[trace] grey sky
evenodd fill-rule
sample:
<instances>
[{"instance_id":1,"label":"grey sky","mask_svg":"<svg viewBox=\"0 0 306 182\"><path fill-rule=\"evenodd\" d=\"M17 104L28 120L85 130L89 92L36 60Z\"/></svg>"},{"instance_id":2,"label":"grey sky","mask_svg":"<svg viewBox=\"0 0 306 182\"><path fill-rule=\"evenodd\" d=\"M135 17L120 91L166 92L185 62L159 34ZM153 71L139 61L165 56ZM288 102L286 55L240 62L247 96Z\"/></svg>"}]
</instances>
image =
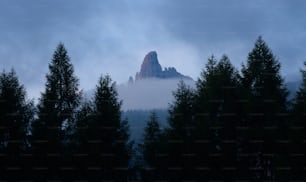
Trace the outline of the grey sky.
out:
<instances>
[{"instance_id":1,"label":"grey sky","mask_svg":"<svg viewBox=\"0 0 306 182\"><path fill-rule=\"evenodd\" d=\"M203 0L101 0L9 0L0 0L0 69L6 69L15 68L21 81L26 87L30 97L37 96L44 86L46 73L54 50L59 42L64 42L75 68L76 74L80 79L81 87L86 90L93 88L101 74L109 73L113 79L119 83L124 83L139 70L142 60L146 53L152 50L157 50L160 63L163 67L174 66L180 72L196 79L209 56L214 53L219 59L223 53L227 54L235 65L239 67L244 62L256 39L261 34L282 64L282 72L288 82L300 77L298 69L302 67L302 62L306 60L306 31L305 14L306 0L232 0L228 1L214 0L207 1Z\"/></svg>"}]
</instances>

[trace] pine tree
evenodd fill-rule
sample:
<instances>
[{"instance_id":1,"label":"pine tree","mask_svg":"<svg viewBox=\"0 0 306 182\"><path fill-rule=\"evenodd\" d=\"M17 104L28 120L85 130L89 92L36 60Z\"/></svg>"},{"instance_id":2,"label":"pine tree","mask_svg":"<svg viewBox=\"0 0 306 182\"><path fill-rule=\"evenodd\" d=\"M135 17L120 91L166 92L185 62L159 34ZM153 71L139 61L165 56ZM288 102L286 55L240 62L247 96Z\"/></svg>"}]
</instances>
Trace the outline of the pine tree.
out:
<instances>
[{"instance_id":1,"label":"pine tree","mask_svg":"<svg viewBox=\"0 0 306 182\"><path fill-rule=\"evenodd\" d=\"M213 56L209 59L205 69L201 74L201 76L197 82L196 102L195 106L196 112L196 123L198 126L197 137L203 141L198 143L204 147L206 151L201 151L206 154L196 161L202 161L202 164L210 169L210 174L206 176L211 179L218 180L224 179L231 180L235 179L235 174L232 170L236 168L236 155L237 151L236 140L237 139L235 127L239 124L240 104L239 106L240 95L239 88L240 90L239 76L238 72L232 65L228 57L225 54L218 63ZM223 179L217 174L223 172Z\"/></svg>"},{"instance_id":2,"label":"pine tree","mask_svg":"<svg viewBox=\"0 0 306 182\"><path fill-rule=\"evenodd\" d=\"M152 112L150 116L150 118L144 130L144 138L143 151L144 159L149 166L154 166L154 162L155 162L154 158L154 154L157 148L156 149L156 145L161 135L161 131L160 126L158 122L158 119L155 112Z\"/></svg>"},{"instance_id":3,"label":"pine tree","mask_svg":"<svg viewBox=\"0 0 306 182\"><path fill-rule=\"evenodd\" d=\"M302 83L298 91L297 91L293 100L293 109L292 109L294 114L296 118L295 119L298 125L303 126L306 120L305 121L306 103L306 69L302 70L300 70L302 74ZM306 66L306 62L304 62L305 68Z\"/></svg>"},{"instance_id":4,"label":"pine tree","mask_svg":"<svg viewBox=\"0 0 306 182\"><path fill-rule=\"evenodd\" d=\"M291 180L303 180L305 177L305 172L304 174L305 169L304 154L305 153L302 146L305 145L305 140L306 140L305 136L306 120L306 69L306 62L304 62L305 69L301 70L300 70L302 74L302 83L298 91L297 91L293 100L292 115L292 120L290 124L290 140L292 143L291 147L290 145L292 155L290 163L291 171Z\"/></svg>"},{"instance_id":5,"label":"pine tree","mask_svg":"<svg viewBox=\"0 0 306 182\"><path fill-rule=\"evenodd\" d=\"M3 71L0 76L0 96L1 104L0 108L1 134L1 148L12 148L9 150L15 151L19 151L20 149L24 149L28 147L28 143L29 127L34 116L33 103L32 101L26 101L26 92L24 86L19 84L18 78L14 70L11 70L12 71L8 72Z\"/></svg>"},{"instance_id":6,"label":"pine tree","mask_svg":"<svg viewBox=\"0 0 306 182\"><path fill-rule=\"evenodd\" d=\"M247 66L243 65L242 72L243 77L242 82L244 86L249 92L249 106L247 121L250 129L249 132L250 139L249 144L249 152L251 157L250 166L253 176L257 180L274 180L276 168L275 158L277 155L276 147L279 146L276 142L279 137L286 136L285 134L282 135L276 134L285 128L285 118L288 92L284 84L284 81L280 74L280 68L281 66L279 62L275 57L270 49L260 36L257 40L253 49L248 55Z\"/></svg>"},{"instance_id":7,"label":"pine tree","mask_svg":"<svg viewBox=\"0 0 306 182\"><path fill-rule=\"evenodd\" d=\"M221 154L221 165L219 170L224 171L224 180L235 180L240 179L235 175L237 172L237 155L239 152L239 145L240 141L239 135L236 129L241 123L241 116L242 112L240 100L241 100L241 85L239 80L240 76L238 72L231 63L229 58L224 54L218 63L216 69L214 85L210 86L215 88L213 92L214 96L211 104L214 104L214 100L217 98L216 103L218 106L214 109L217 109L217 113L212 120L216 119L216 128L215 132L217 146L220 146L219 151Z\"/></svg>"},{"instance_id":8,"label":"pine tree","mask_svg":"<svg viewBox=\"0 0 306 182\"><path fill-rule=\"evenodd\" d=\"M52 61L49 65L49 72L46 76L45 90L42 94L38 106L38 119L33 125L33 149L37 155L37 160L43 165L48 164L49 170L49 179L59 179L59 169L61 161L60 154L64 151L63 148L69 141L68 135L71 135L71 129L74 123L75 112L80 100L80 96L78 87L79 85L78 80L74 74L74 69L69 57L66 49L61 42L57 47L53 55Z\"/></svg>"},{"instance_id":9,"label":"pine tree","mask_svg":"<svg viewBox=\"0 0 306 182\"><path fill-rule=\"evenodd\" d=\"M189 86L185 84L183 80L179 80L178 87L174 93L173 91L174 100L169 109L169 116L168 121L169 127L166 129L165 134L167 138L168 144L167 151L169 155L169 162L168 167L180 170L179 175L175 170L169 171L168 176L170 180L178 180L182 179L187 180L187 179L191 180L194 178L193 171L195 166L193 164L194 160L194 151L192 151L193 135L195 129L194 118L194 112L193 108L194 104L194 90Z\"/></svg>"},{"instance_id":10,"label":"pine tree","mask_svg":"<svg viewBox=\"0 0 306 182\"><path fill-rule=\"evenodd\" d=\"M195 131L197 141L198 140L203 140L203 144L208 142L208 141L209 131L208 125L210 124L209 121L209 115L212 114L209 109L210 108L207 98L210 98L209 94L212 94L212 91L210 85L214 84L214 80L213 76L216 71L217 67L217 62L216 58L212 55L208 60L208 61L201 73L196 83L195 104L194 103L195 117L195 123L198 129L198 130Z\"/></svg>"},{"instance_id":11,"label":"pine tree","mask_svg":"<svg viewBox=\"0 0 306 182\"><path fill-rule=\"evenodd\" d=\"M76 112L74 130L73 135L71 138L71 142L73 145L71 146L72 156L68 156L73 160L68 161L69 165L74 167L75 169L74 177L68 179L73 179L78 180L85 179L89 178L88 168L92 167L89 159L90 153L91 149L89 144L96 139L95 132L97 130L97 126L92 124L94 120L94 106L91 100L82 100L79 107Z\"/></svg>"},{"instance_id":12,"label":"pine tree","mask_svg":"<svg viewBox=\"0 0 306 182\"><path fill-rule=\"evenodd\" d=\"M121 119L121 101L118 101L118 94L116 88L115 82L112 81L109 75L100 77L98 84L96 87L93 104L93 116L91 120L88 120L87 124L88 128L89 147L88 148L90 166L101 168L101 171L94 173L98 179L121 181L126 181L128 172L129 162L132 152L132 144L129 140L129 129L127 121Z\"/></svg>"},{"instance_id":13,"label":"pine tree","mask_svg":"<svg viewBox=\"0 0 306 182\"><path fill-rule=\"evenodd\" d=\"M33 105L33 101L28 101L26 98L26 92L24 86L19 83L18 78L14 70L8 72L3 71L0 76L0 155L1 153L0 162L0 173L1 179L5 179L6 175L10 174L9 171L5 171L5 167L25 167L21 160L20 154L27 152L28 148L30 147L29 142L30 125L33 120L35 110ZM9 179L14 179L18 178L16 175ZM22 174L20 172L18 176L22 178Z\"/></svg>"},{"instance_id":14,"label":"pine tree","mask_svg":"<svg viewBox=\"0 0 306 182\"><path fill-rule=\"evenodd\" d=\"M94 115L94 106L92 102L86 100L82 102L80 108L77 112L76 117L76 123L75 130L76 128L75 137L75 143L78 151L76 152L80 152L82 153L87 152L88 146L88 140L90 140L90 137L95 137L95 135L94 131L96 130L96 126L90 123L93 123Z\"/></svg>"},{"instance_id":15,"label":"pine tree","mask_svg":"<svg viewBox=\"0 0 306 182\"><path fill-rule=\"evenodd\" d=\"M196 161L195 166L199 169L196 171L196 175L198 178L198 180L211 180L213 175L211 173L211 160L209 156L211 152L213 147L212 140L212 131L210 130L211 124L209 117L211 113L210 112L207 98L209 98L208 94L211 93L209 85L214 82L212 76L216 69L217 63L216 58L212 55L208 60L198 79L196 83L195 99L194 108L195 115L194 119L196 131L195 129L194 134L194 144L192 149L196 155L196 159L193 161Z\"/></svg>"},{"instance_id":16,"label":"pine tree","mask_svg":"<svg viewBox=\"0 0 306 182\"><path fill-rule=\"evenodd\" d=\"M173 93L174 98L174 102L170 105L169 114L170 115L168 121L170 127L168 131L172 133L171 135L177 139L187 139L187 137L190 137L194 128L193 117L194 92L191 88L191 87L186 85L183 80L181 80L178 85L178 86L177 90Z\"/></svg>"},{"instance_id":17,"label":"pine tree","mask_svg":"<svg viewBox=\"0 0 306 182\"><path fill-rule=\"evenodd\" d=\"M141 154L142 154L143 160L141 175L143 181L153 181L158 179L160 170L160 163L161 165L159 157L158 159L158 154L160 151L160 145L161 136L162 132L158 121L158 118L155 112L152 112L144 130L143 141L143 142L140 146L139 145Z\"/></svg>"}]
</instances>

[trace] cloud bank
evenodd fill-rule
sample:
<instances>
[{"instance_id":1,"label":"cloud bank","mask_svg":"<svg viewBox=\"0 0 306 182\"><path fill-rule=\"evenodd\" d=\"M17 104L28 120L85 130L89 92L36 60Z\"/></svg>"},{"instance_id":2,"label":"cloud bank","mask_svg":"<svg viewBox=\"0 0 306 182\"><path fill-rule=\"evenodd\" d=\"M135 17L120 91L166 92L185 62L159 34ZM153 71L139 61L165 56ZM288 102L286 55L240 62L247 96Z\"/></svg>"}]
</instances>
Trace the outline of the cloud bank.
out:
<instances>
[{"instance_id":1,"label":"cloud bank","mask_svg":"<svg viewBox=\"0 0 306 182\"><path fill-rule=\"evenodd\" d=\"M261 34L282 64L282 73L288 81L299 79L300 75L298 70L303 66L302 62L306 60L306 55L304 49L306 45L306 28L304 10L306 2L302 0L267 0L252 1L236 0L231 1L211 0L204 1L200 0L183 1L167 0L150 0L146 1L138 0L131 1L125 0L100 0L85 1L81 0L21 1L1 0L0 5L0 69L6 69L15 68L20 79L25 85L31 97L39 97L39 92L43 91L45 80L45 75L48 71L48 65L57 44L61 41L66 45L77 75L80 79L81 88L88 90L93 88L101 74L110 74L112 78L120 84L126 82L129 76L133 76L139 69L144 55L151 50L156 50L164 67L174 66L183 73L196 79L204 66L208 57L213 53L218 57L226 53L238 68L244 62L256 39Z\"/></svg>"},{"instance_id":2,"label":"cloud bank","mask_svg":"<svg viewBox=\"0 0 306 182\"><path fill-rule=\"evenodd\" d=\"M131 84L118 85L119 99L123 101L122 110L146 110L163 109L167 109L169 105L173 102L173 92L177 89L177 85L179 81L178 79L148 79L144 80L141 80ZM195 87L195 82L192 80L185 80L184 82L192 87Z\"/></svg>"}]
</instances>

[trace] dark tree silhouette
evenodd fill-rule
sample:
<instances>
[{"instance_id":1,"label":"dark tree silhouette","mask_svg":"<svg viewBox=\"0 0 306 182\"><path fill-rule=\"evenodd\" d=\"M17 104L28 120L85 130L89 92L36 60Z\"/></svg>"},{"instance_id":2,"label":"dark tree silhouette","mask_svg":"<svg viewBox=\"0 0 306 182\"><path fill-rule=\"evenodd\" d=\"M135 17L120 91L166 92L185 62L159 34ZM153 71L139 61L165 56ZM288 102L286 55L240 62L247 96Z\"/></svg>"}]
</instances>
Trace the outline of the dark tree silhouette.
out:
<instances>
[{"instance_id":1,"label":"dark tree silhouette","mask_svg":"<svg viewBox=\"0 0 306 182\"><path fill-rule=\"evenodd\" d=\"M280 74L280 68L281 66L279 62L275 57L270 49L260 36L257 40L253 49L248 55L247 66L243 65L242 72L243 77L242 82L245 88L247 88L250 94L248 99L249 103L248 116L246 119L250 128L249 133L250 138L248 147L250 158L250 169L255 180L274 180L276 175L276 165L285 165L280 163L276 164L276 158L280 156L284 157L286 156L277 153L280 149L285 153L286 147L277 142L286 137L285 133L279 134L285 131L287 98L288 92L284 85L284 81Z\"/></svg>"},{"instance_id":2,"label":"dark tree silhouette","mask_svg":"<svg viewBox=\"0 0 306 182\"><path fill-rule=\"evenodd\" d=\"M37 165L47 167L48 178L51 180L56 180L60 178L59 169L63 164L61 152L64 152L63 148L69 141L69 135L71 135L75 112L80 100L80 96L78 87L79 85L78 80L74 74L74 70L69 57L67 51L61 42L57 47L53 55L52 61L49 65L49 72L46 76L45 90L42 94L38 106L38 119L33 125L33 149L38 158L37 159ZM45 174L40 173L42 177Z\"/></svg>"},{"instance_id":3,"label":"dark tree silhouette","mask_svg":"<svg viewBox=\"0 0 306 182\"><path fill-rule=\"evenodd\" d=\"M162 131L160 127L156 113L153 111L150 116L149 120L147 122L145 129L144 128L143 142L139 145L140 151L143 157L142 169L141 174L142 181L153 181L159 179L161 163L160 159L158 158L158 154L160 151L160 143Z\"/></svg>"},{"instance_id":4,"label":"dark tree silhouette","mask_svg":"<svg viewBox=\"0 0 306 182\"><path fill-rule=\"evenodd\" d=\"M240 119L239 115L241 112L239 103L240 97L240 85L238 72L232 65L228 57L225 54L218 63L213 56L209 59L205 69L201 74L201 76L197 82L196 103L195 107L197 130L196 135L199 141L197 147L196 147L199 159L195 161L203 161L199 165L203 166L203 170L209 171L204 179L221 180L235 180L236 166L237 143L237 139L235 127L239 124ZM201 146L206 149L202 152ZM218 175L222 172L222 176Z\"/></svg>"},{"instance_id":5,"label":"dark tree silhouette","mask_svg":"<svg viewBox=\"0 0 306 182\"><path fill-rule=\"evenodd\" d=\"M30 125L34 118L34 114L35 110L34 108L33 101L28 101L26 98L26 92L24 86L19 83L18 78L14 70L8 72L3 71L0 76L0 173L1 179L5 179L7 177L12 180L20 180L24 177L21 172L22 171L27 170L27 164L22 163L24 154L27 153L30 146L29 143ZM11 170L11 168L17 168L17 170Z\"/></svg>"},{"instance_id":6,"label":"dark tree silhouette","mask_svg":"<svg viewBox=\"0 0 306 182\"><path fill-rule=\"evenodd\" d=\"M168 131L170 131L169 135L172 135L178 139L182 139L185 140L189 137L190 137L193 132L194 128L193 118L194 92L190 87L185 84L183 80L181 80L178 85L178 86L177 90L173 93L174 98L174 102L170 105L169 112L169 120L168 118L169 127Z\"/></svg>"},{"instance_id":7,"label":"dark tree silhouette","mask_svg":"<svg viewBox=\"0 0 306 182\"><path fill-rule=\"evenodd\" d=\"M88 172L88 179L103 180L125 181L128 179L129 165L132 152L132 144L129 140L129 129L127 121L121 119L121 101L118 101L118 95L115 87L115 83L111 80L110 76L107 75L100 78L95 92L93 104L85 105L78 114L78 118L76 126L78 139L80 143L80 149L82 153L87 153L88 157L85 164Z\"/></svg>"},{"instance_id":8,"label":"dark tree silhouette","mask_svg":"<svg viewBox=\"0 0 306 182\"><path fill-rule=\"evenodd\" d=\"M293 97L292 106L292 122L289 129L290 131L290 140L288 140L292 142L292 145L290 145L290 151L291 155L290 162L291 165L289 166L291 169L290 176L292 180L300 180L305 179L305 164L304 160L305 150L304 152L306 137L305 133L306 121L306 66L306 62L304 62L304 69L300 70L302 74L302 83L299 89L296 93L294 99Z\"/></svg>"},{"instance_id":9,"label":"dark tree silhouette","mask_svg":"<svg viewBox=\"0 0 306 182\"><path fill-rule=\"evenodd\" d=\"M173 180L176 181L181 179L188 180L192 180L194 177L194 159L195 161L194 151L192 151L192 146L194 141L193 135L195 127L194 120L194 109L193 111L194 103L194 90L189 86L185 84L183 80L178 83L178 87L174 93L173 91L174 100L169 109L169 116L168 121L169 127L165 131L165 135L168 143L167 147L168 157L168 173L169 180Z\"/></svg>"}]
</instances>

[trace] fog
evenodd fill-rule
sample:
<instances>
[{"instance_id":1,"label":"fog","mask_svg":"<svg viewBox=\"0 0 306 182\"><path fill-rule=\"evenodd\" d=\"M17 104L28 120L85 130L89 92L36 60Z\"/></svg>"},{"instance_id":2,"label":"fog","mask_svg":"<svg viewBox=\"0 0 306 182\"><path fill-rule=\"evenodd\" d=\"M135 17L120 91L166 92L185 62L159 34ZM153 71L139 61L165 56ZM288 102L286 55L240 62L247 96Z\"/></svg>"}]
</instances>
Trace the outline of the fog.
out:
<instances>
[{"instance_id":1,"label":"fog","mask_svg":"<svg viewBox=\"0 0 306 182\"><path fill-rule=\"evenodd\" d=\"M25 86L30 98L40 98L40 92L44 92L45 75L48 71L48 65L51 61L53 52L59 42L63 42L67 49L76 74L80 80L80 89L91 90L97 82L101 74L110 74L112 78L120 84L126 82L128 77L137 72L145 54L152 50L156 50L164 67L172 66L193 78L197 77L211 54L219 56L225 53L229 56L233 64L239 68L241 64L246 61L247 55L252 48L256 38L261 34L282 64L282 73L288 81L294 81L300 77L298 70L303 67L303 62L306 58L304 49L305 45L305 1L299 0L287 1L283 0L259 1L251 1L235 0L231 3L218 0L210 1L193 0L189 1L160 0L134 1L119 0L63 1L56 0L50 1L19 1L1 0L0 5L0 69L8 70L14 67L21 81Z\"/></svg>"},{"instance_id":2,"label":"fog","mask_svg":"<svg viewBox=\"0 0 306 182\"><path fill-rule=\"evenodd\" d=\"M132 110L143 109L147 110L156 109L167 109L169 105L173 101L173 97L172 93L176 90L179 80L177 79L168 79L164 80L156 79L149 79L137 81L133 84L129 84L119 85L118 88L119 98L123 100L122 110ZM194 87L194 81L185 81L185 83L193 87Z\"/></svg>"},{"instance_id":3,"label":"fog","mask_svg":"<svg viewBox=\"0 0 306 182\"><path fill-rule=\"evenodd\" d=\"M118 93L118 99L123 101L121 110L125 111L130 110L145 110L164 109L168 109L170 104L172 103L174 98L173 93L177 88L179 79L146 79L137 81L132 84L128 84L127 82L123 84L116 85ZM299 81L290 82L286 82L289 91L289 95L288 99L292 99L295 93L299 87L301 83L300 79ZM88 99L93 99L94 91L93 89L88 91L84 91L84 96ZM186 84L195 89L195 80L183 80Z\"/></svg>"},{"instance_id":4,"label":"fog","mask_svg":"<svg viewBox=\"0 0 306 182\"><path fill-rule=\"evenodd\" d=\"M177 88L180 79L147 79L143 80L137 81L132 84L128 84L128 83L116 85L118 93L118 99L122 101L122 111L133 110L145 110L164 109L168 109L173 100L173 93ZM84 95L86 99L93 99L95 89L94 91L93 89L88 91L84 91ZM195 87L195 81L191 80L183 80L186 84L193 88Z\"/></svg>"}]
</instances>

